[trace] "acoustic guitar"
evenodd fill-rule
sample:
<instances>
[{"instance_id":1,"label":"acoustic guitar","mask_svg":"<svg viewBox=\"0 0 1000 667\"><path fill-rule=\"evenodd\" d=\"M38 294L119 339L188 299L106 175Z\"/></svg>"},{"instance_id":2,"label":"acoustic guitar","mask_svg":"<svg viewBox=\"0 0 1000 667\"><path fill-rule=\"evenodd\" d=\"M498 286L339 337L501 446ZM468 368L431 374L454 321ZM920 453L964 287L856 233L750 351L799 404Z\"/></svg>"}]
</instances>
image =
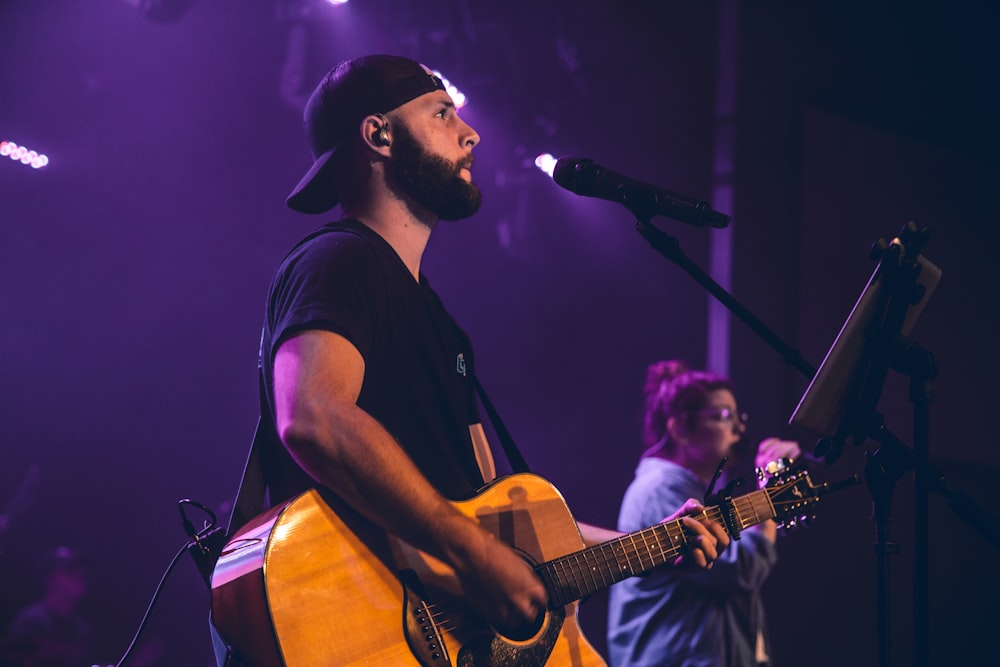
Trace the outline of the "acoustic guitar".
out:
<instances>
[{"instance_id":1,"label":"acoustic guitar","mask_svg":"<svg viewBox=\"0 0 1000 667\"><path fill-rule=\"evenodd\" d=\"M550 607L530 627L501 632L492 627L466 603L454 572L440 561L379 530L332 495L313 489L260 515L241 528L226 545L214 569L212 581L213 620L220 633L245 663L253 667L325 667L355 665L480 667L562 665L578 667L606 664L582 633L577 621L578 601L617 582L670 562L684 552L689 536L680 520L669 521L587 548L563 497L549 481L527 472L498 479L469 500L453 503L460 511L524 556L547 587ZM736 539L741 530L771 519L799 519L832 486L812 484L805 469L771 480L770 487L721 502L705 511Z\"/></svg>"}]
</instances>

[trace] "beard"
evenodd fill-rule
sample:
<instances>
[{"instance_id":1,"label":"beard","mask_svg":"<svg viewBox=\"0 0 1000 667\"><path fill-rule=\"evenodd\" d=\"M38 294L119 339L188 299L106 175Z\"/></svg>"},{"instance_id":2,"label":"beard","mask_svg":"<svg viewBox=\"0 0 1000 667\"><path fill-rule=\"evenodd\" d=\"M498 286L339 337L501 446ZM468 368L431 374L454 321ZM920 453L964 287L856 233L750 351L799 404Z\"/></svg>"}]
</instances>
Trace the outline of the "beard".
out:
<instances>
[{"instance_id":1,"label":"beard","mask_svg":"<svg viewBox=\"0 0 1000 667\"><path fill-rule=\"evenodd\" d=\"M396 123L392 145L393 155L388 165L389 175L407 198L422 208L433 213L441 220L456 220L472 216L481 206L482 195L477 186L462 179L460 172L463 167L471 166L472 158L457 164L424 149L402 123Z\"/></svg>"}]
</instances>

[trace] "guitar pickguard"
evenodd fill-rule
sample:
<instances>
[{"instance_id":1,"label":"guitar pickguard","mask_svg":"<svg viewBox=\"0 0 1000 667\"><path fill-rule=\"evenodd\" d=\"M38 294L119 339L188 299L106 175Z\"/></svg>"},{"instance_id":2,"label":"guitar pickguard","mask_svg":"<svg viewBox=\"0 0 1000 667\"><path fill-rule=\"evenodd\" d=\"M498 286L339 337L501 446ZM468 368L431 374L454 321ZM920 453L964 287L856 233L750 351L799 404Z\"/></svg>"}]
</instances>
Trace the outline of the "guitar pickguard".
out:
<instances>
[{"instance_id":1,"label":"guitar pickguard","mask_svg":"<svg viewBox=\"0 0 1000 667\"><path fill-rule=\"evenodd\" d=\"M434 605L426 602L424 589L417 574L412 570L402 570L397 573L403 585L404 632L408 646L422 667L435 667L451 665L448 650L438 624L461 626L455 629L456 638L464 641L457 653L456 667L540 667L546 664L562 630L565 617L565 609L548 612L533 634L524 641L512 641L496 631L482 620L474 622L469 618L475 614L465 605L453 610L462 620L449 623L448 613L435 610Z\"/></svg>"},{"instance_id":2,"label":"guitar pickguard","mask_svg":"<svg viewBox=\"0 0 1000 667\"><path fill-rule=\"evenodd\" d=\"M542 627L540 636L529 643L511 643L502 636L496 633L491 636L483 636L466 643L458 652L457 667L540 667L546 664L562 629L565 616L564 608L548 612Z\"/></svg>"}]
</instances>

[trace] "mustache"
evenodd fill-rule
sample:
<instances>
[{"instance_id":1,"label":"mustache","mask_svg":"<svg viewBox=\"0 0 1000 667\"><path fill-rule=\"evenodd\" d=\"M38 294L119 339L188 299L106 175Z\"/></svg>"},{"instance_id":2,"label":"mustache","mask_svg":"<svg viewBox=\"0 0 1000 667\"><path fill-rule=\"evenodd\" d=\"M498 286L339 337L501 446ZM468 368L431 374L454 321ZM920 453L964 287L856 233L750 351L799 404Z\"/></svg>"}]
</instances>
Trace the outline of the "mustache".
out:
<instances>
[{"instance_id":1,"label":"mustache","mask_svg":"<svg viewBox=\"0 0 1000 667\"><path fill-rule=\"evenodd\" d=\"M465 168L471 168L475 160L474 156L470 155L466 158L461 160L456 163L459 170Z\"/></svg>"}]
</instances>

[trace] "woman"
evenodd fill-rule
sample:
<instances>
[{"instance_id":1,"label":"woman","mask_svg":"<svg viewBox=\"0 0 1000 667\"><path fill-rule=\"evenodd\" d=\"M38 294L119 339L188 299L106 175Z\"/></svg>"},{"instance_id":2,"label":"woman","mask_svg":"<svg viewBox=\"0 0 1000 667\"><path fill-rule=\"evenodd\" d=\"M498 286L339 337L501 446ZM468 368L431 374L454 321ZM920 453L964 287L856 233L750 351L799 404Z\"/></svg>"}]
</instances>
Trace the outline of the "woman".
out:
<instances>
[{"instance_id":1,"label":"woman","mask_svg":"<svg viewBox=\"0 0 1000 667\"><path fill-rule=\"evenodd\" d=\"M657 570L646 576L627 579L610 589L608 637L610 661L616 667L644 665L734 667L770 665L760 590L776 561L776 524L770 520L743 531L706 571ZM690 497L701 499L723 457L727 456L744 433L746 416L740 414L731 381L707 372L689 369L682 361L662 361L649 366L645 388L644 451L620 509L618 529L629 533L655 524ZM755 462L759 468L783 458L794 459L801 453L796 442L769 438L760 443Z\"/></svg>"}]
</instances>

